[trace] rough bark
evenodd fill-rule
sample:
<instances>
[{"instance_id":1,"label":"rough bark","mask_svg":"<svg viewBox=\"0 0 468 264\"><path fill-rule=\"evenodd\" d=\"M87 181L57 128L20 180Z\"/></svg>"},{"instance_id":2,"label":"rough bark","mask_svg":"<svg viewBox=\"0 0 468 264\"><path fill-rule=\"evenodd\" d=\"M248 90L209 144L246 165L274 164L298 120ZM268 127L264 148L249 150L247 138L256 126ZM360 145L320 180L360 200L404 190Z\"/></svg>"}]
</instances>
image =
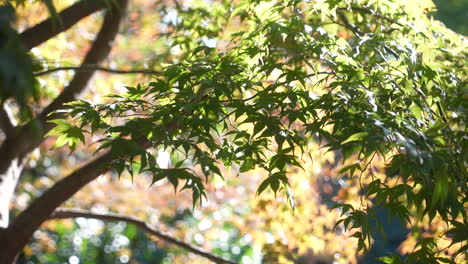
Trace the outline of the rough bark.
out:
<instances>
[{"instance_id":1,"label":"rough bark","mask_svg":"<svg viewBox=\"0 0 468 264\"><path fill-rule=\"evenodd\" d=\"M166 233L159 230L155 227L137 218L130 216L118 214L110 213L98 213L87 211L75 209L66 209L62 208L57 210L51 215L50 219L56 219L75 218L79 217L90 218L108 221L122 221L134 225L141 230L146 233L157 237L169 243L173 244L177 246L185 249L193 253L208 259L216 263L229 264L235 264L235 262L230 261L217 256L205 250L184 242L173 237Z\"/></svg>"}]
</instances>

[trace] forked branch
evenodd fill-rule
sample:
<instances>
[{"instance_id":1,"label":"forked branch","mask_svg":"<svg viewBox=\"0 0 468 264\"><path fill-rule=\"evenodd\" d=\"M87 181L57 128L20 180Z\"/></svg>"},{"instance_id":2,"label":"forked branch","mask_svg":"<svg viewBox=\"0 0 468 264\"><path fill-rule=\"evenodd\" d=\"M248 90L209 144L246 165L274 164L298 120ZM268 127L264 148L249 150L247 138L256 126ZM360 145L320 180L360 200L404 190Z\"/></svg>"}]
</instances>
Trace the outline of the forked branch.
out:
<instances>
[{"instance_id":1,"label":"forked branch","mask_svg":"<svg viewBox=\"0 0 468 264\"><path fill-rule=\"evenodd\" d=\"M117 35L120 23L122 19L128 3L128 0L119 0L118 3L118 7L107 11L101 28L91 48L86 55L81 65L81 66L92 65L99 65L108 55L111 49L112 43ZM91 78L94 72L94 71L89 70L87 71L79 71L74 77L69 84L53 102L44 109L39 118L43 122L48 119L47 116L52 112L62 107L64 103L65 103L75 100L77 95L85 89L88 82ZM47 126L44 130L47 132Z\"/></svg>"}]
</instances>

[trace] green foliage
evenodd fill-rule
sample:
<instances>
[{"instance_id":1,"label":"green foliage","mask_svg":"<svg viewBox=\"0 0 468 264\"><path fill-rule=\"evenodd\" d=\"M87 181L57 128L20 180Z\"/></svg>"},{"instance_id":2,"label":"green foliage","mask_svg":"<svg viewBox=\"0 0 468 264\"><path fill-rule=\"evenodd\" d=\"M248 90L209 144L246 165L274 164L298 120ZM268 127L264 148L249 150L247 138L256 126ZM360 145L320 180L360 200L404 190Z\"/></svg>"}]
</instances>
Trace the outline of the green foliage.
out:
<instances>
[{"instance_id":1,"label":"green foliage","mask_svg":"<svg viewBox=\"0 0 468 264\"><path fill-rule=\"evenodd\" d=\"M53 148L53 149L58 148L66 144L73 150L75 149L78 142L80 141L84 142L85 140L83 132L80 128L75 126L64 120L52 120L51 122L57 125L45 136L59 135Z\"/></svg>"},{"instance_id":2,"label":"green foliage","mask_svg":"<svg viewBox=\"0 0 468 264\"><path fill-rule=\"evenodd\" d=\"M119 174L124 170L153 173L154 181L166 179L177 189L180 180L186 183L181 189L192 189L194 204L205 195L203 180L215 174L222 176L220 166L235 166L242 173L258 167L270 175L259 185L258 194L270 189L276 193L288 193L288 173L295 167L300 167L301 157L311 151L309 141L317 141L330 150L340 150L345 160L360 161L340 171L352 175L359 170L361 177L368 169L367 165L377 156L387 160L387 179L376 179L362 190L365 195L375 197L374 202L387 208L406 223L413 217L421 221L427 216L431 222L437 214L452 228L448 235L453 237L453 243L467 244L462 238L468 222L466 207L468 186L466 114L467 100L466 59L466 39L447 31L441 24L426 18L426 1L410 4L403 1L327 1L310 3L298 1L247 1L216 3L210 6L196 2L191 8L177 7L178 15L174 32L168 35L181 52L152 83L127 88L127 94L112 95L113 103L96 105L81 101L72 104L70 116L77 125L66 127L61 120L57 131L66 137L57 144L68 142L71 147L83 136L76 129L92 128L90 132L102 135L100 149L110 149L116 156L115 167ZM359 230L352 235L358 239L359 249L366 250L371 242L369 222L373 219L373 205L355 207L342 205L345 228ZM439 257L434 237L420 239L417 250L406 257L406 263L433 263L446 261ZM152 148L167 150L181 161L172 168L159 168L152 151L142 146L149 143ZM393 186L386 182L393 177L398 177L401 183ZM398 263L393 256L381 260L387 263ZM207 45L209 41L217 43L218 49Z\"/></svg>"}]
</instances>

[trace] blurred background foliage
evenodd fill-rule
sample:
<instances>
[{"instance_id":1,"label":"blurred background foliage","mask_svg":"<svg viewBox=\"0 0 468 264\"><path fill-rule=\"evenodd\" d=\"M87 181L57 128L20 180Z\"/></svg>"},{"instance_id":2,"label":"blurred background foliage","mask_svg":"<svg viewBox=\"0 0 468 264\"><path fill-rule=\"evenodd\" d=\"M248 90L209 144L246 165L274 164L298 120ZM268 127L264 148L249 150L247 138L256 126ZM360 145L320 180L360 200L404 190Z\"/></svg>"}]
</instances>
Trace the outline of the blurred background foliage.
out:
<instances>
[{"instance_id":1,"label":"blurred background foliage","mask_svg":"<svg viewBox=\"0 0 468 264\"><path fill-rule=\"evenodd\" d=\"M149 188L152 178L123 175L119 179L113 174L104 175L82 190L67 203L66 207L75 207L103 212L118 212L136 216L169 233L187 242L195 244L223 257L242 263L372 263L378 257L393 252L401 255L411 250L416 242L415 237L407 237L407 227L400 225L399 220L388 217L388 212L382 209L379 217L387 219L385 229L387 236L383 237L375 231L374 244L367 256L356 256L357 247L355 239L344 230L332 231L334 224L340 217L337 211L329 211L338 199L351 204L358 202L355 198L359 191L359 182L355 179L337 177L339 157L333 152L317 151L311 159L304 161L304 170L291 175L291 190L295 195L296 208L293 212L282 197L276 197L270 193L254 199L256 188L264 176L261 171L238 175L230 175L231 171L226 171L226 182L214 179L208 187L208 200L202 206L192 209L191 198L187 192L175 193L171 185L161 182ZM35 235L20 257L19 262L27 264L39 263L209 263L209 261L158 240L154 240L131 225L78 218L74 220L48 221ZM174 2L164 1L131 0L128 17L105 65L112 68L128 69L145 67L157 70L162 61L170 59L174 52L169 41L158 36L170 30L165 22L175 19L168 10ZM23 209L32 200L53 184L60 175L65 175L77 165L90 158L92 151L83 152L79 150L70 155L67 149L48 150L54 145L54 140L49 138L33 155L19 189L21 194L16 197L12 208ZM94 14L71 29L32 51L32 56L48 68L78 65L82 56L91 45L82 38L92 40L103 16ZM102 95L121 92L124 86L150 81L151 77L140 75L111 75L98 72L83 97L97 103L106 100ZM435 0L438 10L433 16L443 21L447 26L464 35L468 34L468 4L466 0ZM40 102L31 103L43 105L59 93L56 87L62 87L67 84L73 73L69 71L60 71L52 74L52 78L38 78L41 93ZM20 31L40 21L49 15L47 7L36 1L30 1L17 12L17 27ZM422 223L421 230L428 232L443 228L443 223L436 219L432 224ZM70 0L53 1L58 11L75 2ZM374 173L383 173L382 160L372 163ZM31 58L21 58L17 63L30 63ZM5 69L1 69L4 81L9 79ZM47 158L40 154L48 151ZM9 34L8 28L1 34Z\"/></svg>"},{"instance_id":2,"label":"blurred background foliage","mask_svg":"<svg viewBox=\"0 0 468 264\"><path fill-rule=\"evenodd\" d=\"M437 11L433 14L435 18L441 21L449 28L453 30L458 33L468 36L468 0L433 0L437 7Z\"/></svg>"}]
</instances>

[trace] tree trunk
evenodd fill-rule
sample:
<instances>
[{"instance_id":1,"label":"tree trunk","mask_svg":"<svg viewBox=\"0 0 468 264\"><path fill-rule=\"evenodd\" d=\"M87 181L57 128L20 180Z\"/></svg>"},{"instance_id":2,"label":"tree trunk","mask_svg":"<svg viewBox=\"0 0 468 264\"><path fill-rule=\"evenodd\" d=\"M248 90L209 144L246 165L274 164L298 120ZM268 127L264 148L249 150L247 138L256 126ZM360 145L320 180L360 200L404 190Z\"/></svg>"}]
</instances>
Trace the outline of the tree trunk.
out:
<instances>
[{"instance_id":1,"label":"tree trunk","mask_svg":"<svg viewBox=\"0 0 468 264\"><path fill-rule=\"evenodd\" d=\"M37 198L30 206L9 224L9 209L23 166L24 157L41 143L43 137L53 126L46 121L52 118L49 114L62 107L64 103L75 100L77 95L84 90L94 71L81 71L76 74L70 83L57 98L38 115L35 120L22 127L14 128L14 133L7 133L9 123L4 121L4 116L0 111L0 129L4 131L7 137L0 147L0 264L9 264L13 263L17 255L26 244L34 232L60 204L70 197L93 178L83 180L78 177L78 182L74 188L70 188L65 184L59 184L49 190L50 196ZM81 0L58 14L64 22L63 28L52 28L53 24L50 18L20 34L20 37L28 49L35 47L69 28L81 19L98 10L110 6L104 5L105 1L93 1ZM113 41L117 35L119 26L127 7L128 0L119 0L116 4L111 6L111 10L107 11L101 28L91 48L83 60L82 65L99 65L109 54ZM31 127L38 125L42 128L39 132ZM86 173L92 174L90 170Z\"/></svg>"},{"instance_id":2,"label":"tree trunk","mask_svg":"<svg viewBox=\"0 0 468 264\"><path fill-rule=\"evenodd\" d=\"M11 200L17 183L23 167L19 164L21 163L17 157L10 164L9 168L7 170L0 174L0 228L7 228L9 223L9 205Z\"/></svg>"},{"instance_id":3,"label":"tree trunk","mask_svg":"<svg viewBox=\"0 0 468 264\"><path fill-rule=\"evenodd\" d=\"M11 242L11 238L7 238L6 229L9 225L9 210L10 201L12 200L15 188L19 179L23 167L18 157L10 163L10 165L5 172L0 173L0 264L3 257L8 255L12 255L7 253L7 244L10 239ZM14 252L12 256L17 256Z\"/></svg>"}]
</instances>

